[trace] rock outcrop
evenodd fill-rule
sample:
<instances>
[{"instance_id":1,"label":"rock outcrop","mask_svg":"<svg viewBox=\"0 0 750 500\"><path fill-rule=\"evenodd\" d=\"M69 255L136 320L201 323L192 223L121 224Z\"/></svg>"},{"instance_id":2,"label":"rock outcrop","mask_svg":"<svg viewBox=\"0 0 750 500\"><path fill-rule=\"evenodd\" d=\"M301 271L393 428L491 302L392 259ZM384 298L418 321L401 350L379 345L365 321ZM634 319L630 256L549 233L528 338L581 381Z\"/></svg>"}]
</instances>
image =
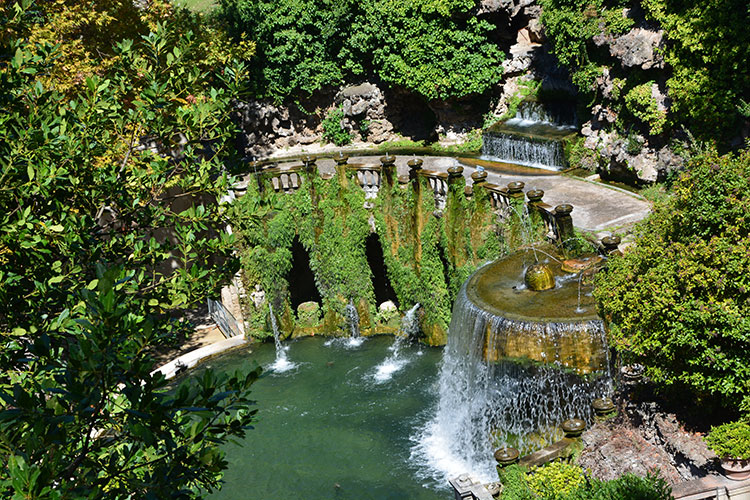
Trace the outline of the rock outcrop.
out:
<instances>
[{"instance_id":1,"label":"rock outcrop","mask_svg":"<svg viewBox=\"0 0 750 500\"><path fill-rule=\"evenodd\" d=\"M604 480L612 480L626 473L644 476L650 471L655 470L671 484L703 477L717 470L716 455L708 449L700 434L687 431L673 414L662 411L655 402L643 402L636 404L631 403L619 409L620 414L617 418L597 423L584 433L582 437L585 447L577 462L591 473L593 477Z\"/></svg>"}]
</instances>

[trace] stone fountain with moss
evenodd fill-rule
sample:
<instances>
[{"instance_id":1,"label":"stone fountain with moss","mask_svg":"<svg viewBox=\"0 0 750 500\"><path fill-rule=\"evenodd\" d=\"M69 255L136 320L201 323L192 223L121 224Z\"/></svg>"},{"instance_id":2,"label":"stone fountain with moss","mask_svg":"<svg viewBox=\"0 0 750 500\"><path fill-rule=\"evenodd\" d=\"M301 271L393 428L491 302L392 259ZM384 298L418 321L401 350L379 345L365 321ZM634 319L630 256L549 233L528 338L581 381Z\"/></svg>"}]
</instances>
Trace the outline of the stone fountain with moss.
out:
<instances>
[{"instance_id":1,"label":"stone fountain with moss","mask_svg":"<svg viewBox=\"0 0 750 500\"><path fill-rule=\"evenodd\" d=\"M425 464L441 464L434 474L453 477L466 472L486 483L496 479L494 452L498 447L512 446L526 452L541 448L559 438L559 424L571 418L592 419L591 401L610 393L609 359L602 319L597 317L591 291L591 276L602 259L594 255L568 260L551 245L524 249L481 267L464 283L455 303L440 378L440 398L435 417L425 431L416 450L425 457Z\"/></svg>"}]
</instances>

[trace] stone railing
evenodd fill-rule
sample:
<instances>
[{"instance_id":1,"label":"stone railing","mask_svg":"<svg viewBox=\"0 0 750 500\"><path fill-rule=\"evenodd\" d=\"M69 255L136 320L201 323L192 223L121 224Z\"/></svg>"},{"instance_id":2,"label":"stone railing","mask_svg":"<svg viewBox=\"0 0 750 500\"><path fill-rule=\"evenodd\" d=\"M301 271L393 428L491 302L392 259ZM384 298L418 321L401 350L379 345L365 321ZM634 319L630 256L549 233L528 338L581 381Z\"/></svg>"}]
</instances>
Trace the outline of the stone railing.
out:
<instances>
[{"instance_id":1,"label":"stone railing","mask_svg":"<svg viewBox=\"0 0 750 500\"><path fill-rule=\"evenodd\" d=\"M448 186L449 174L445 172L426 170L419 168L417 172L417 175L426 179L428 184L432 191L435 199L436 207L439 211L445 208L446 201L448 194ZM421 168L421 160L419 160L420 166ZM413 163L416 160L412 160Z\"/></svg>"},{"instance_id":2,"label":"stone railing","mask_svg":"<svg viewBox=\"0 0 750 500\"><path fill-rule=\"evenodd\" d=\"M359 185L365 192L365 198L376 198L382 183L382 171L381 167L369 165L346 165L346 170L349 172L353 172Z\"/></svg>"},{"instance_id":3,"label":"stone railing","mask_svg":"<svg viewBox=\"0 0 750 500\"><path fill-rule=\"evenodd\" d=\"M544 235L561 243L571 240L575 237L571 215L573 207L567 203L553 207L543 202L544 191L536 189L530 190L524 194L524 182L514 182L501 186L487 182L487 171L477 170L471 174L472 185L464 190L466 196L475 196L481 189L493 210L503 219L514 218L520 221L527 215L532 227L544 227ZM338 174L343 178L352 177L365 192L367 198L376 198L384 185L392 185L397 182L403 185L411 184L415 190L421 189L421 179L425 179L435 198L436 209L443 210L455 184L464 187L463 166L453 166L445 172L422 169L423 160L415 158L408 161L409 174L400 178L396 177L395 157L388 155L380 158L381 166L348 163L348 157L343 155L334 158ZM302 164L282 168L275 164L263 166L258 162L253 162L251 175L256 176L260 192L292 193L301 188L308 176L317 175L316 157L308 156L301 159ZM234 185L234 193L240 197L246 190L247 182Z\"/></svg>"},{"instance_id":4,"label":"stone railing","mask_svg":"<svg viewBox=\"0 0 750 500\"><path fill-rule=\"evenodd\" d=\"M264 169L261 174L263 185L263 190L270 189L276 192L291 193L297 191L301 186L303 182L302 173L304 167L297 166L285 169L277 168L279 167Z\"/></svg>"}]
</instances>

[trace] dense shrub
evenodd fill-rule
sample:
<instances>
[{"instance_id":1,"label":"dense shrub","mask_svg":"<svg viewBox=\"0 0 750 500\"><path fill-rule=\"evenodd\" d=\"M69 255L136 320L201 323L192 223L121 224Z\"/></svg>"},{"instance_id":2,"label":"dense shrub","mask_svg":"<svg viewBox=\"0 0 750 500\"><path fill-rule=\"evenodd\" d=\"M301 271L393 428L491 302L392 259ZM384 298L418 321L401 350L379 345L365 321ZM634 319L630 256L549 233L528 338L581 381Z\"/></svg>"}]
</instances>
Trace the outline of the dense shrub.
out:
<instances>
[{"instance_id":1,"label":"dense shrub","mask_svg":"<svg viewBox=\"0 0 750 500\"><path fill-rule=\"evenodd\" d=\"M583 469L576 465L562 462L554 462L534 468L530 471L515 465L504 468L499 476L503 486L500 500L672 500L671 489L664 479L655 473L649 473L645 478L630 474L626 474L619 478L611 481L603 481L586 478Z\"/></svg>"},{"instance_id":2,"label":"dense shrub","mask_svg":"<svg viewBox=\"0 0 750 500\"><path fill-rule=\"evenodd\" d=\"M608 67L610 74L625 77L625 88L608 97L608 105L617 112L624 110L632 117L646 124L651 134L659 134L671 128L687 127L699 138L727 138L737 133L737 125L746 117L742 99L750 87L750 44L747 29L748 4L741 0L712 0L704 3L681 0L643 0L639 2L620 0L539 0L543 7L542 20L555 54L564 65L570 68L573 82L594 101L603 101L603 97L592 92L596 78ZM657 109L647 88L652 75L642 71L625 72L608 53L596 49L592 38L599 33L622 35L634 26L633 19L624 16L623 8L639 6L645 10L647 20L664 29L666 43L659 50L671 71L666 85L671 103L669 114ZM618 123L620 129L627 128L626 124Z\"/></svg>"},{"instance_id":3,"label":"dense shrub","mask_svg":"<svg viewBox=\"0 0 750 500\"><path fill-rule=\"evenodd\" d=\"M352 38L361 54L372 54L372 67L379 78L386 82L400 86L421 95L427 99L445 99L481 93L500 80L502 73L501 63L503 58L502 50L488 37L495 26L486 21L479 20L469 12L476 4L475 0L423 1L412 0L401 2L385 0L369 0L361 4L364 8L363 15L358 17L353 31L359 35Z\"/></svg>"},{"instance_id":4,"label":"dense shrub","mask_svg":"<svg viewBox=\"0 0 750 500\"><path fill-rule=\"evenodd\" d=\"M339 1L286 0L278 1L222 0L219 15L236 35L244 33L258 44L258 56L253 62L258 74L256 90L259 95L279 100L292 95L304 95L326 86L334 86L353 79L372 76L415 92L428 99L457 97L482 92L501 79L502 51L488 38L493 25L468 13L477 3L473 0L442 0L394 2L389 0Z\"/></svg>"},{"instance_id":5,"label":"dense shrub","mask_svg":"<svg viewBox=\"0 0 750 500\"><path fill-rule=\"evenodd\" d=\"M609 324L612 344L629 360L644 363L649 377L659 384L688 386L699 395L713 394L729 405L750 404L750 387L747 382L750 371L750 207L750 153L746 150L737 155L720 156L712 150L692 160L687 171L675 184L673 196L656 206L651 216L637 228L638 242L624 257L610 261L608 271L597 276L595 293L601 314Z\"/></svg>"},{"instance_id":6,"label":"dense shrub","mask_svg":"<svg viewBox=\"0 0 750 500\"><path fill-rule=\"evenodd\" d=\"M666 110L660 109L652 94L653 80L634 87L624 96L627 109L638 119L649 126L649 132L653 135L657 135L663 132L666 119Z\"/></svg>"},{"instance_id":7,"label":"dense shrub","mask_svg":"<svg viewBox=\"0 0 750 500\"><path fill-rule=\"evenodd\" d=\"M342 108L332 108L321 123L323 131L323 139L333 143L338 146L342 146L348 144L352 141L352 136L343 125L342 122L345 116Z\"/></svg>"},{"instance_id":8,"label":"dense shrub","mask_svg":"<svg viewBox=\"0 0 750 500\"><path fill-rule=\"evenodd\" d=\"M719 135L735 134L740 119L739 98L746 96L750 87L750 33L747 29L750 13L750 5L744 0L711 0L696 2L685 0L642 0L641 4L651 18L659 23L664 30L667 43L664 52L665 60L672 69L672 74L667 83L672 104L673 120L686 125L700 137L713 139Z\"/></svg>"},{"instance_id":9,"label":"dense shrub","mask_svg":"<svg viewBox=\"0 0 750 500\"><path fill-rule=\"evenodd\" d=\"M244 34L257 43L257 56L252 62L254 73L253 83L255 92L262 97L270 97L279 100L292 94L309 94L322 87L339 85L347 76L363 73L362 57L350 53L349 39L352 34L351 27L358 4L352 0L290 0L280 1L222 0L219 9L219 18L237 38Z\"/></svg>"},{"instance_id":10,"label":"dense shrub","mask_svg":"<svg viewBox=\"0 0 750 500\"><path fill-rule=\"evenodd\" d=\"M131 2L40 2L21 0L0 4L0 179L0 398L0 497L48 500L91 498L198 498L217 487L226 462L219 445L244 434L253 417L247 390L259 372L235 376L207 373L168 391L166 379L154 370L153 349L193 329L186 321L174 321L183 311L216 295L237 269L231 236L215 229L225 227L224 207L215 202L227 193L232 180L221 172L235 151L231 104L245 78L242 64L220 65L208 72L201 66L208 56L194 28L202 29L199 18L186 15L178 23L171 13L135 8ZM123 13L139 36L118 38L118 23L110 16Z\"/></svg>"},{"instance_id":11,"label":"dense shrub","mask_svg":"<svg viewBox=\"0 0 750 500\"><path fill-rule=\"evenodd\" d=\"M745 460L750 459L750 424L745 421L735 421L712 427L705 440L709 447L721 458L731 458Z\"/></svg>"},{"instance_id":12,"label":"dense shrub","mask_svg":"<svg viewBox=\"0 0 750 500\"><path fill-rule=\"evenodd\" d=\"M570 495L572 491L579 488L585 484L584 470L578 466L567 462L555 461L541 467L532 468L531 473L527 475L526 479L530 490L534 493L536 497L554 499L563 499Z\"/></svg>"}]
</instances>

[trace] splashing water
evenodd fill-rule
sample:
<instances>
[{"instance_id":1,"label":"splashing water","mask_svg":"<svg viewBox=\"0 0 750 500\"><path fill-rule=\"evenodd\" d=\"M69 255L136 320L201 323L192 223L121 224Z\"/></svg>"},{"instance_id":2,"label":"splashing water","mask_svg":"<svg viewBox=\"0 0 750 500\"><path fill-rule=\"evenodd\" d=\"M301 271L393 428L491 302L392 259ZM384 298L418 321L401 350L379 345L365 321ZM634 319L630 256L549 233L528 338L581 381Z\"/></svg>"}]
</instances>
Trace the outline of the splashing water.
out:
<instances>
[{"instance_id":1,"label":"splashing water","mask_svg":"<svg viewBox=\"0 0 750 500\"><path fill-rule=\"evenodd\" d=\"M417 312L421 305L417 302L413 307L408 310L401 321L399 332L397 339L402 336L408 339L413 339L417 337L420 331L419 320L417 316Z\"/></svg>"},{"instance_id":2,"label":"splashing water","mask_svg":"<svg viewBox=\"0 0 750 500\"><path fill-rule=\"evenodd\" d=\"M510 445L527 452L539 447L534 444L556 441L557 425L569 418L575 417L590 421L593 417L590 403L594 398L606 395L610 387L603 377L582 378L554 364L519 364L508 361L486 362L484 358L485 336L489 332L501 337L513 329L513 335L523 335L524 325L481 309L467 298L465 283L455 302L446 346L440 369L438 390L439 402L429 423L412 438L411 459L420 466L425 480L440 482L466 473L483 482L497 481L496 465L493 456L494 449ZM582 330L582 323L550 323L544 327L546 334L554 337L562 333L600 336L601 325Z\"/></svg>"},{"instance_id":3,"label":"splashing water","mask_svg":"<svg viewBox=\"0 0 750 500\"><path fill-rule=\"evenodd\" d=\"M288 360L287 354L288 346L283 346L280 339L280 334L272 305L269 301L269 307L271 323L273 333L276 352L276 357L274 363L267 368L276 373L283 373L293 369L297 366L297 364Z\"/></svg>"},{"instance_id":4,"label":"splashing water","mask_svg":"<svg viewBox=\"0 0 750 500\"><path fill-rule=\"evenodd\" d=\"M396 335L393 343L389 348L391 354L375 368L374 378L376 383L384 383L390 380L394 374L408 364L409 360L401 356L401 348L404 344L417 337L420 327L417 314L420 304L416 303L402 318L399 331Z\"/></svg>"}]
</instances>

